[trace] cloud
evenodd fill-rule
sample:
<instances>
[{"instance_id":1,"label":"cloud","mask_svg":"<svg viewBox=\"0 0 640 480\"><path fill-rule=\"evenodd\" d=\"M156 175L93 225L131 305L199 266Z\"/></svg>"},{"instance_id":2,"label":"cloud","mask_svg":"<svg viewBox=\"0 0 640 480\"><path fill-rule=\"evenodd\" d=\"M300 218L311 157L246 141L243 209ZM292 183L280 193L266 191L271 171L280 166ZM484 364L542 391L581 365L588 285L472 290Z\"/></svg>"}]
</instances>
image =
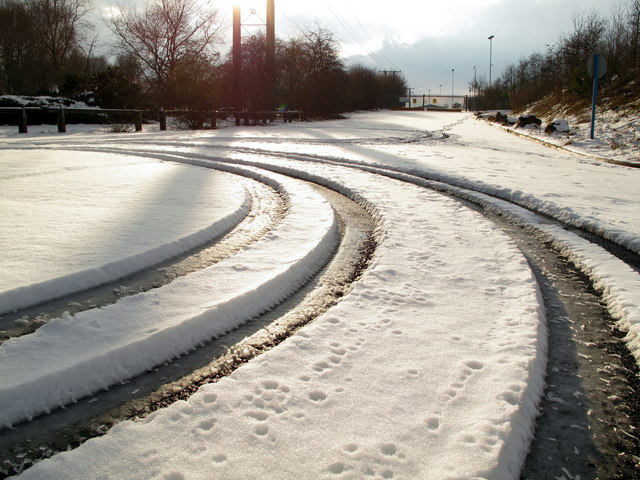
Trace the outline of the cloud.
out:
<instances>
[{"instance_id":1,"label":"cloud","mask_svg":"<svg viewBox=\"0 0 640 480\"><path fill-rule=\"evenodd\" d=\"M451 88L451 69L455 68L454 87L456 94L468 94L468 84L474 77L474 65L478 76L489 77L489 35L495 35L492 44L492 78L497 78L508 64L515 63L537 51L542 51L573 29L572 19L580 12L596 11L605 17L609 17L611 5L600 0L567 0L560 2L553 0L542 0L523 2L510 0L498 0L491 2L474 2L483 6L474 8L473 15L460 15L460 24L464 27L437 34L442 28L431 26L439 18L432 15L430 22L423 22L423 35L415 41L405 40L403 36L387 35L381 43L381 47L374 53L376 58L388 59L394 68L402 71L410 86L419 94L439 91L441 83L449 92ZM369 57L354 55L347 59L347 63L377 64ZM462 8L466 2L458 2L457 6Z\"/></svg>"}]
</instances>

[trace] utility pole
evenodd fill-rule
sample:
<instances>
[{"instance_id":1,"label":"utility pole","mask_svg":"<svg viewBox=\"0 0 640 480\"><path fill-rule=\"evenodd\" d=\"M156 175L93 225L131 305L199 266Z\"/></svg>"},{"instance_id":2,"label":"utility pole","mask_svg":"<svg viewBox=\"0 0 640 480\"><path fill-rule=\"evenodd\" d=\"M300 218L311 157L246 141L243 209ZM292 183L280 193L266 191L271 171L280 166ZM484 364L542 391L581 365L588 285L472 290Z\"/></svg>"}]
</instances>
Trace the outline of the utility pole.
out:
<instances>
[{"instance_id":1,"label":"utility pole","mask_svg":"<svg viewBox=\"0 0 640 480\"><path fill-rule=\"evenodd\" d=\"M275 110L275 23L275 13L274 0L267 0L266 25L266 53L265 57L266 61L267 97L267 110Z\"/></svg>"}]
</instances>

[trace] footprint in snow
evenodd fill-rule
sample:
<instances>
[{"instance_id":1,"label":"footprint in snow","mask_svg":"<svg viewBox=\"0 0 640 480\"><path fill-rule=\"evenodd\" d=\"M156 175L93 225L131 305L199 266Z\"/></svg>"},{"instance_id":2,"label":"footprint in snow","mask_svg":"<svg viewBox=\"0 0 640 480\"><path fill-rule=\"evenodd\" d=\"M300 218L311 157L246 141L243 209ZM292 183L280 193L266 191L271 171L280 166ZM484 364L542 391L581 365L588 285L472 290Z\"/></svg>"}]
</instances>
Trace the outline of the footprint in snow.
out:
<instances>
[{"instance_id":1,"label":"footprint in snow","mask_svg":"<svg viewBox=\"0 0 640 480\"><path fill-rule=\"evenodd\" d=\"M318 390L314 390L309 393L309 399L310 399L315 402L319 402L323 401L327 399L327 395L323 392Z\"/></svg>"},{"instance_id":2,"label":"footprint in snow","mask_svg":"<svg viewBox=\"0 0 640 480\"><path fill-rule=\"evenodd\" d=\"M203 421L198 424L198 428L205 431L212 429L216 422L216 420L214 419L208 419Z\"/></svg>"}]
</instances>

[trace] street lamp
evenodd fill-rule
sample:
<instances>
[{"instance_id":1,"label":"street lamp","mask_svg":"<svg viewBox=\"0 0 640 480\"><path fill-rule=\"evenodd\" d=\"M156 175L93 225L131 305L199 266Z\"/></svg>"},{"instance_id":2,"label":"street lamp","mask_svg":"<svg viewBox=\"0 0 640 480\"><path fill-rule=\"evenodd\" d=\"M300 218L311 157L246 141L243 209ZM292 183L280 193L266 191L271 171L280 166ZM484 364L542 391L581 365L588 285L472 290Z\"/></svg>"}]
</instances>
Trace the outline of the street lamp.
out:
<instances>
[{"instance_id":1,"label":"street lamp","mask_svg":"<svg viewBox=\"0 0 640 480\"><path fill-rule=\"evenodd\" d=\"M475 110L475 104L477 92L477 79L476 72L477 74L476 66L473 66L474 74L474 81L472 91L472 95L473 107Z\"/></svg>"},{"instance_id":2,"label":"street lamp","mask_svg":"<svg viewBox=\"0 0 640 480\"><path fill-rule=\"evenodd\" d=\"M488 37L488 39L490 42L490 52L489 79L489 85L491 85L492 81L492 41L495 36L496 35L492 35Z\"/></svg>"},{"instance_id":3,"label":"street lamp","mask_svg":"<svg viewBox=\"0 0 640 480\"><path fill-rule=\"evenodd\" d=\"M454 103L453 105L454 99L454 73L455 69L452 69L452 85L451 102L451 107L453 110Z\"/></svg>"}]
</instances>

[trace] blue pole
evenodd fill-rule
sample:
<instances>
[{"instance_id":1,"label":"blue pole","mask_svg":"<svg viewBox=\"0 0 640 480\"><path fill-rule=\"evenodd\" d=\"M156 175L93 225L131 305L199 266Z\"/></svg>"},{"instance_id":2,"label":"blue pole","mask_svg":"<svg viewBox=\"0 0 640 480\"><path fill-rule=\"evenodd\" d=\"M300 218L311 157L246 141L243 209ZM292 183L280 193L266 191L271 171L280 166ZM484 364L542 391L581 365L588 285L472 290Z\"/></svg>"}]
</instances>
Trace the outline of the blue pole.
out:
<instances>
[{"instance_id":1,"label":"blue pole","mask_svg":"<svg viewBox=\"0 0 640 480\"><path fill-rule=\"evenodd\" d=\"M598 84L599 70L599 59L600 55L596 53L594 56L593 75L593 83L592 104L591 127L590 135L590 139L594 139L594 134L596 111L596 104Z\"/></svg>"}]
</instances>

